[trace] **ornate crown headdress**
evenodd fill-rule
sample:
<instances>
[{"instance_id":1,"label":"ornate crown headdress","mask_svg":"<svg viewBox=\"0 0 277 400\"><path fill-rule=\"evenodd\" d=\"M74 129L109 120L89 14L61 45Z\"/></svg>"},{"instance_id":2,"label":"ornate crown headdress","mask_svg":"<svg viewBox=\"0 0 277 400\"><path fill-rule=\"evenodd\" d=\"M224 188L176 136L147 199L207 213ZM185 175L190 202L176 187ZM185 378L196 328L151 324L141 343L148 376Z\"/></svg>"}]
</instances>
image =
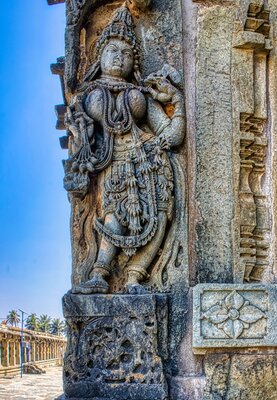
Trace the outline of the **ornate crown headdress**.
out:
<instances>
[{"instance_id":1,"label":"ornate crown headdress","mask_svg":"<svg viewBox=\"0 0 277 400\"><path fill-rule=\"evenodd\" d=\"M126 5L124 5L117 10L112 20L104 29L101 34L96 43L95 50L95 61L88 70L84 78L85 81L89 81L94 78L96 74L100 68L100 60L101 54L103 49L110 39L116 38L122 40L124 40L131 45L134 55L134 69L135 75L140 75L139 67L141 50L140 43L136 35L135 30L135 26L132 15Z\"/></svg>"}]
</instances>

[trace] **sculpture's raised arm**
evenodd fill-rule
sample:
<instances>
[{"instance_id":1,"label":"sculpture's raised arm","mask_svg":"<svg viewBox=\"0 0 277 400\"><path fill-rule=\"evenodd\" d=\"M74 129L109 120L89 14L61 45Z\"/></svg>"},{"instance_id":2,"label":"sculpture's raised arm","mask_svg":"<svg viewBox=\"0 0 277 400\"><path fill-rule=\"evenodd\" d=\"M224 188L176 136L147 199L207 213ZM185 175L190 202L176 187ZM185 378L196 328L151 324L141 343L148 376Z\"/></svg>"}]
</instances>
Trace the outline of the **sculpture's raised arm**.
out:
<instances>
[{"instance_id":1,"label":"sculpture's raised arm","mask_svg":"<svg viewBox=\"0 0 277 400\"><path fill-rule=\"evenodd\" d=\"M156 76L152 76L144 82L151 85L149 89L151 94L148 98L148 123L152 131L161 138L160 144L165 148L177 146L181 144L184 138L185 130L185 111L184 98L182 92L174 86L173 86L169 80L163 77ZM173 109L170 116L166 113L163 106L170 103L170 104Z\"/></svg>"}]
</instances>

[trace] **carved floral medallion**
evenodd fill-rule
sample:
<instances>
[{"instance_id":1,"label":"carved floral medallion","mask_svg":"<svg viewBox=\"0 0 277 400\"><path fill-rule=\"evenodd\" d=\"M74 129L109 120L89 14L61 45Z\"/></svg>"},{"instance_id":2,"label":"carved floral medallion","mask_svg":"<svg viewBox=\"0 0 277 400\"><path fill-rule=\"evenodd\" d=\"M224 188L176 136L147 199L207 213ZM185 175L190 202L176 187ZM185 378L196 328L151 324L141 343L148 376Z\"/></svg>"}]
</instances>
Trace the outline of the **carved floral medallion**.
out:
<instances>
[{"instance_id":1,"label":"carved floral medallion","mask_svg":"<svg viewBox=\"0 0 277 400\"><path fill-rule=\"evenodd\" d=\"M219 329L223 331L229 338L236 339L240 337L240 335L254 323L263 318L267 318L266 314L257 307L253 305L235 290L234 290L224 298L224 300L218 302L206 311L202 316L202 317L210 322Z\"/></svg>"}]
</instances>

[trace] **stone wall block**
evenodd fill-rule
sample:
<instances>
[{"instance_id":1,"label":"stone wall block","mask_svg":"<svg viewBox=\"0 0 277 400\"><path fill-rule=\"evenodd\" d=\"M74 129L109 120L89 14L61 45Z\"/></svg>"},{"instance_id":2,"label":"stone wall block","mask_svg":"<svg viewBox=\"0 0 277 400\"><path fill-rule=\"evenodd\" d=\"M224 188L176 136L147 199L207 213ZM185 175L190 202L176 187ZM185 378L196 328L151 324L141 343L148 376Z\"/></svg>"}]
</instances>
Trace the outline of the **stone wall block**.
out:
<instances>
[{"instance_id":1,"label":"stone wall block","mask_svg":"<svg viewBox=\"0 0 277 400\"><path fill-rule=\"evenodd\" d=\"M68 294L63 297L63 308L65 317L68 324L68 346L64 362L64 387L67 398L111 398L115 400L165 400L167 396L167 384L164 373L162 359L166 363L167 353L167 295L143 295L139 296L125 295L95 295L89 296Z\"/></svg>"},{"instance_id":2,"label":"stone wall block","mask_svg":"<svg viewBox=\"0 0 277 400\"><path fill-rule=\"evenodd\" d=\"M196 354L205 354L209 349L238 348L277 347L277 320L276 316L277 308L277 289L275 285L261 285L256 284L250 285L227 284L217 285L199 284L194 289L194 294L193 341L193 347Z\"/></svg>"},{"instance_id":3,"label":"stone wall block","mask_svg":"<svg viewBox=\"0 0 277 400\"><path fill-rule=\"evenodd\" d=\"M230 44L235 15L234 8L215 6L199 8L198 19L198 35L196 53L196 121L195 143L196 149L196 188L195 192L197 211L199 216L196 227L197 238L196 243L196 254L198 261L198 279L202 282L209 281L220 282L232 280L232 248L231 225L233 214L233 205L232 156L232 139L231 96L230 63L231 49Z\"/></svg>"}]
</instances>

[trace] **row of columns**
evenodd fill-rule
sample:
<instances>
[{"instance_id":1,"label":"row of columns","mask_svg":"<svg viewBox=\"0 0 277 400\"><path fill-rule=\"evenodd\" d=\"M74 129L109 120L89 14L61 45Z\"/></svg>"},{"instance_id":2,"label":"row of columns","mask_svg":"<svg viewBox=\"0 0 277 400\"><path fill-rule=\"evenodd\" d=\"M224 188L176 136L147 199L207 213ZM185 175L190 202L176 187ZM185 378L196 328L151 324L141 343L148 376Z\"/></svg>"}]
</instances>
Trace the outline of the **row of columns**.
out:
<instances>
[{"instance_id":1,"label":"row of columns","mask_svg":"<svg viewBox=\"0 0 277 400\"><path fill-rule=\"evenodd\" d=\"M25 341L23 347L23 363L41 361L62 358L65 350L66 342L65 340L46 340L48 339L41 340L37 340ZM0 338L0 368L3 367L15 366L20 365L21 353L21 343L20 338L16 339Z\"/></svg>"}]
</instances>

